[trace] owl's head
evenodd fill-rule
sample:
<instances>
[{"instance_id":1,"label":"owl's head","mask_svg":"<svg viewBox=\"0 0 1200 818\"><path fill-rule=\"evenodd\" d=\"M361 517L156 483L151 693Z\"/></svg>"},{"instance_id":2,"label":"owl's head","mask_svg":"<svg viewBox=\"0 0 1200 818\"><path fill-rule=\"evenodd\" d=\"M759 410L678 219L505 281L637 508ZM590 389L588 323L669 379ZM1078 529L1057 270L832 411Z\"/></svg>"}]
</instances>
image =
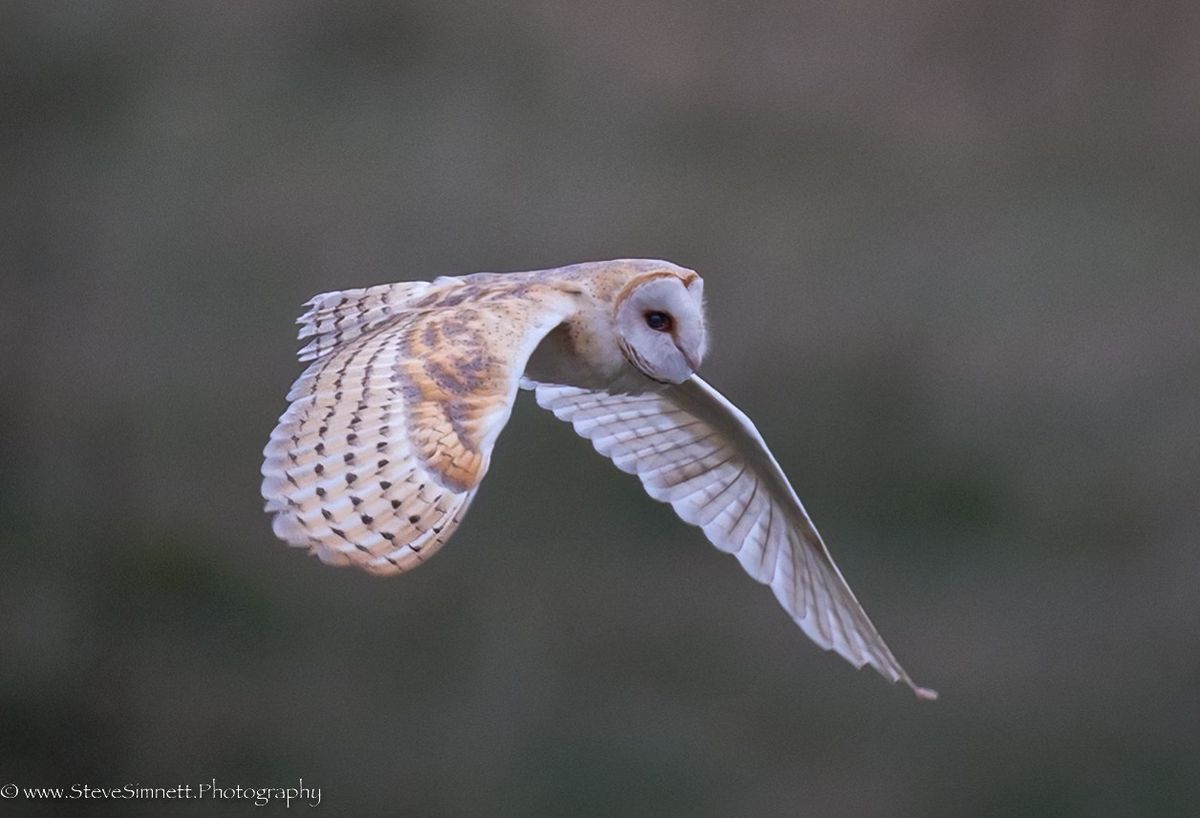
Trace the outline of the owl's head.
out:
<instances>
[{"instance_id":1,"label":"owl's head","mask_svg":"<svg viewBox=\"0 0 1200 818\"><path fill-rule=\"evenodd\" d=\"M691 270L666 264L662 268L639 274L630 280L615 302L615 321L622 351L629 362L647 376L659 382L680 383L698 369L705 355L707 343L703 303L703 279Z\"/></svg>"}]
</instances>

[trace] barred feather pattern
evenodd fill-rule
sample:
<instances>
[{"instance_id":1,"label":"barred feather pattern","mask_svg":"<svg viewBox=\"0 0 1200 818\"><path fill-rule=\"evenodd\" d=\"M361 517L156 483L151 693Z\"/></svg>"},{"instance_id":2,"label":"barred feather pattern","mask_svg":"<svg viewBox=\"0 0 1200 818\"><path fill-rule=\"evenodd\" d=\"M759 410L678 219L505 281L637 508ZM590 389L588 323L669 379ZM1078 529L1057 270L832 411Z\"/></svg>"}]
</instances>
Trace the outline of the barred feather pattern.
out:
<instances>
[{"instance_id":1,"label":"barred feather pattern","mask_svg":"<svg viewBox=\"0 0 1200 818\"><path fill-rule=\"evenodd\" d=\"M424 287L397 285L318 296L302 320L301 337L316 336L300 356L313 361L287 394L290 402L264 451L262 492L277 536L291 544L307 548L328 564L357 566L381 575L408 570L428 558L447 541L463 517L486 472L495 438L510 416L520 374L533 347L562 319L562 305L550 292L545 299L505 298L502 291L466 293L461 285L446 286L431 295Z\"/></svg>"},{"instance_id":2,"label":"barred feather pattern","mask_svg":"<svg viewBox=\"0 0 1200 818\"><path fill-rule=\"evenodd\" d=\"M888 680L906 683L919 698L936 699L936 692L916 685L896 660L848 586L782 471L748 417L695 375L683 384L638 394L614 394L566 386L535 384L537 403L565 421L624 472L637 475L651 498L670 504L683 521L698 526L718 549L733 554L756 581L770 586L779 602L809 637L824 649L835 651L857 667L869 664Z\"/></svg>"},{"instance_id":3,"label":"barred feather pattern","mask_svg":"<svg viewBox=\"0 0 1200 818\"><path fill-rule=\"evenodd\" d=\"M312 338L298 353L299 361L311 361L325 356L337 348L380 326L397 312L403 310L428 292L432 285L427 281L378 285L373 287L323 293L313 297L304 305L309 308L296 322L301 325L298 338Z\"/></svg>"}]
</instances>

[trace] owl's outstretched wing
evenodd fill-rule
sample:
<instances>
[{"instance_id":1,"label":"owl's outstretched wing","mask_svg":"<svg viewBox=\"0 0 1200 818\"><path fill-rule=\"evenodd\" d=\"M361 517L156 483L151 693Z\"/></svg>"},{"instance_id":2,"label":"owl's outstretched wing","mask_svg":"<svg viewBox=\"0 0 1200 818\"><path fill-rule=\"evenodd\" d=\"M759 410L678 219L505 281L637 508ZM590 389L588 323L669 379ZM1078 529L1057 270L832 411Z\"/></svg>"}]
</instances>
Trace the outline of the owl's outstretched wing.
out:
<instances>
[{"instance_id":1,"label":"owl's outstretched wing","mask_svg":"<svg viewBox=\"0 0 1200 818\"><path fill-rule=\"evenodd\" d=\"M357 566L382 575L407 570L430 556L452 535L486 473L494 442L510 416L520 376L533 349L574 307L565 296L552 290L533 293L503 285L481 286L416 282L319 295L309 302L310 309L301 319L300 338L312 338L299 357L313 361L288 392L289 403L264 451L262 492L277 536L293 545L307 548L326 563Z\"/></svg>"},{"instance_id":2,"label":"owl's outstretched wing","mask_svg":"<svg viewBox=\"0 0 1200 818\"><path fill-rule=\"evenodd\" d=\"M848 586L782 470L749 418L698 376L657 393L615 394L555 385L536 384L536 401L575 429L622 470L637 475L651 497L670 504L684 521L699 526L717 548L735 555L753 579L770 586L781 604L810 638L825 649L834 650L858 668L868 663L892 682L903 681L922 699L936 698L936 692L917 686L896 660Z\"/></svg>"}]
</instances>

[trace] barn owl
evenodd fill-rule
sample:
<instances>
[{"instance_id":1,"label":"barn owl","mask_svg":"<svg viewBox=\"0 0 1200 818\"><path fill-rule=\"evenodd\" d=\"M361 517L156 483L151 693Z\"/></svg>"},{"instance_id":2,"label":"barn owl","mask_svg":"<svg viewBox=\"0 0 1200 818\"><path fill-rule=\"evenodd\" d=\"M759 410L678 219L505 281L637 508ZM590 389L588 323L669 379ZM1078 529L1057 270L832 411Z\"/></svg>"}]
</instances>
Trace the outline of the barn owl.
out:
<instances>
[{"instance_id":1,"label":"barn owl","mask_svg":"<svg viewBox=\"0 0 1200 818\"><path fill-rule=\"evenodd\" d=\"M449 539L464 517L488 469L493 445L510 416L519 387L533 391L538 404L566 422L620 469L638 476L650 497L670 504L683 520L698 527L717 548L734 555L755 581L768 585L787 612L812 640L860 667L868 663L887 679L908 685L919 698L933 699L936 692L917 686L891 653L851 591L779 465L749 418L695 373L705 356L707 340L701 276L664 260L624 259L522 273L483 273L320 294L307 302L299 336L309 340L298 356L309 365L286 396L289 404L265 447L262 491L276 536L334 565L352 565L380 575L404 572L427 560Z\"/></svg>"}]
</instances>

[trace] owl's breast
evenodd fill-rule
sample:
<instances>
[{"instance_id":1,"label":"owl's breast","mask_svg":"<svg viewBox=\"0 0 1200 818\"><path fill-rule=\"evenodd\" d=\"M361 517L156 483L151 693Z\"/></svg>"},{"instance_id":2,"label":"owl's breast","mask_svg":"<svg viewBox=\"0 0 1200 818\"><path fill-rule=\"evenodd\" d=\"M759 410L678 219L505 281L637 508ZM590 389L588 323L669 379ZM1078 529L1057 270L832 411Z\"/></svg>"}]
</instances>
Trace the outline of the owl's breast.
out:
<instances>
[{"instance_id":1,"label":"owl's breast","mask_svg":"<svg viewBox=\"0 0 1200 818\"><path fill-rule=\"evenodd\" d=\"M611 321L599 313L581 313L568 319L548 334L535 350L526 367L525 375L535 381L595 389L606 389L617 383L627 381L631 375L638 374L622 354Z\"/></svg>"}]
</instances>

